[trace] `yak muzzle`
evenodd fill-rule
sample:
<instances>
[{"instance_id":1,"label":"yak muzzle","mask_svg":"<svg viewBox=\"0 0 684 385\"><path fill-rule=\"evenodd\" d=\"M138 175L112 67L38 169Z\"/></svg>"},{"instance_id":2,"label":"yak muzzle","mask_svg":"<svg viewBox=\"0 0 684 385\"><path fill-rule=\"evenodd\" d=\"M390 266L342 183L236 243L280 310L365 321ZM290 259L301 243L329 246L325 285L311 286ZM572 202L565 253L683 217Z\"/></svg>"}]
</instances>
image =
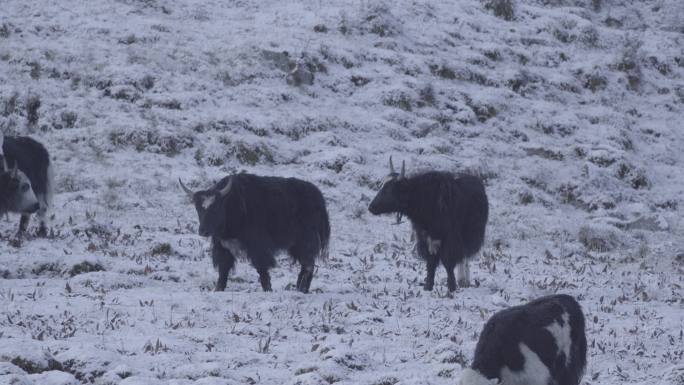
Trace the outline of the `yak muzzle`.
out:
<instances>
[{"instance_id":1,"label":"yak muzzle","mask_svg":"<svg viewBox=\"0 0 684 385\"><path fill-rule=\"evenodd\" d=\"M378 206L376 202L374 201L370 203L370 204L368 207L369 212L374 215L378 215L379 214L379 210L377 206Z\"/></svg>"},{"instance_id":2,"label":"yak muzzle","mask_svg":"<svg viewBox=\"0 0 684 385\"><path fill-rule=\"evenodd\" d=\"M32 214L36 212L40 209L40 205L39 203L35 203L26 210L24 212L28 214Z\"/></svg>"}]
</instances>

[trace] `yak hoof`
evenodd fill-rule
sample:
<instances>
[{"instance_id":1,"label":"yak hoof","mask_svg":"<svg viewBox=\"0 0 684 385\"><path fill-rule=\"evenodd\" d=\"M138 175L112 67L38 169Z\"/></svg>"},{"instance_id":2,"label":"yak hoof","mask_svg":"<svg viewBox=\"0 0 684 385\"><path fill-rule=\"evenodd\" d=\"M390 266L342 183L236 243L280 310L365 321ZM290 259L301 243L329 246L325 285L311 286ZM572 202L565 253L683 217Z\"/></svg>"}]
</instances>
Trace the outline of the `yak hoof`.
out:
<instances>
[{"instance_id":1,"label":"yak hoof","mask_svg":"<svg viewBox=\"0 0 684 385\"><path fill-rule=\"evenodd\" d=\"M305 294L309 292L309 288L307 284L306 280L305 278L298 281L296 286L297 290Z\"/></svg>"},{"instance_id":2,"label":"yak hoof","mask_svg":"<svg viewBox=\"0 0 684 385\"><path fill-rule=\"evenodd\" d=\"M48 232L46 227L45 226L41 226L38 230L36 235L39 237L44 238L45 238L48 236Z\"/></svg>"},{"instance_id":3,"label":"yak hoof","mask_svg":"<svg viewBox=\"0 0 684 385\"><path fill-rule=\"evenodd\" d=\"M10 246L17 248L21 247L22 242L22 238L18 233L16 236L10 239L9 240L8 242Z\"/></svg>"},{"instance_id":4,"label":"yak hoof","mask_svg":"<svg viewBox=\"0 0 684 385\"><path fill-rule=\"evenodd\" d=\"M224 287L220 287L216 286L214 291L217 292L222 292L226 289Z\"/></svg>"},{"instance_id":5,"label":"yak hoof","mask_svg":"<svg viewBox=\"0 0 684 385\"><path fill-rule=\"evenodd\" d=\"M434 285L430 285L426 284L424 286L424 290L427 291L432 291Z\"/></svg>"},{"instance_id":6,"label":"yak hoof","mask_svg":"<svg viewBox=\"0 0 684 385\"><path fill-rule=\"evenodd\" d=\"M298 276L296 286L297 290L303 293L308 293L313 277L313 267L302 267L302 268Z\"/></svg>"},{"instance_id":7,"label":"yak hoof","mask_svg":"<svg viewBox=\"0 0 684 385\"><path fill-rule=\"evenodd\" d=\"M272 287L270 282L270 278L263 278L263 276L260 280L263 291L267 292L271 292L272 291Z\"/></svg>"},{"instance_id":8,"label":"yak hoof","mask_svg":"<svg viewBox=\"0 0 684 385\"><path fill-rule=\"evenodd\" d=\"M468 280L459 280L458 282L458 286L462 288L466 288L470 287L470 284Z\"/></svg>"}]
</instances>

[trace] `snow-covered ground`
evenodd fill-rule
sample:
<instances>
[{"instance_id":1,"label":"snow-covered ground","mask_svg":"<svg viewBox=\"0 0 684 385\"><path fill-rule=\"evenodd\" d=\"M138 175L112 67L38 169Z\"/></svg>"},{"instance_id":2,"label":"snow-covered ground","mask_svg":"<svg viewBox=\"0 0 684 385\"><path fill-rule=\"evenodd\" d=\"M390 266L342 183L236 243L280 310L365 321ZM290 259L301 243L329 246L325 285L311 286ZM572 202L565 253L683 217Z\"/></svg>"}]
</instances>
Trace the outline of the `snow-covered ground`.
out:
<instances>
[{"instance_id":1,"label":"snow-covered ground","mask_svg":"<svg viewBox=\"0 0 684 385\"><path fill-rule=\"evenodd\" d=\"M6 134L30 135L47 145L55 163L57 186L50 239L27 239L18 247L9 241L19 225L16 214L0 222L0 383L17 384L454 384L471 359L480 329L493 312L548 293L567 292L581 300L587 319L590 358L583 384L684 384L684 154L684 4L679 0L515 0L512 21L495 16L491 1L375 1L0 0L0 128ZM217 275L211 267L207 240L198 237L195 211L177 185L178 176L197 189L240 169L264 175L296 176L317 183L327 199L333 234L329 261L318 267L309 295L292 290L298 269L284 255L272 273L274 292L262 293L254 269L241 261L223 293L212 292ZM388 155L406 161L409 172L432 169L473 172L485 178L491 205L486 246L471 270L475 285L448 296L441 268L434 293L423 292L424 265L413 256L409 224L393 225L390 217L371 217L366 208L387 168ZM311 75L314 84L295 84ZM298 64L298 76L287 75Z\"/></svg>"}]
</instances>

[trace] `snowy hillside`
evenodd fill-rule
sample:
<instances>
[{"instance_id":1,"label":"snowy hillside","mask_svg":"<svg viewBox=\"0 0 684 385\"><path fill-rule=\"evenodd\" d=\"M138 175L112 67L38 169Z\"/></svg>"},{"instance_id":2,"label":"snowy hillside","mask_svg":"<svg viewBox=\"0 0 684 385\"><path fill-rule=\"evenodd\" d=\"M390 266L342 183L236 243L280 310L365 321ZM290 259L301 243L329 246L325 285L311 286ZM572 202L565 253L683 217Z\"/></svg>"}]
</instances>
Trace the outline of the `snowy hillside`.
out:
<instances>
[{"instance_id":1,"label":"snowy hillside","mask_svg":"<svg viewBox=\"0 0 684 385\"><path fill-rule=\"evenodd\" d=\"M513 0L509 10L505 1L380 1L0 0L0 129L7 135L29 135L45 144L54 160L57 184L50 237L10 242L19 225L17 214L0 222L0 384L344 384L399 385L456 384L462 368L470 363L479 332L491 313L551 292L577 296L587 316L589 355L584 384L684 384L684 3L679 0ZM210 264L209 241L198 236L196 212L178 186L179 176L194 189L207 187L223 176L243 170L259 174L300 177L319 185L327 200L332 225L331 258L317 269L309 295L292 290L299 269L284 255L272 273L274 292L262 293L255 269L240 261L224 293L212 292L217 275ZM439 268L434 292L422 291L425 265L414 257L409 224L368 214L367 207L387 169L388 156L406 161L408 172L431 169L473 172L485 179L490 202L490 220L482 256L472 264L473 286L448 295L444 270Z\"/></svg>"}]
</instances>

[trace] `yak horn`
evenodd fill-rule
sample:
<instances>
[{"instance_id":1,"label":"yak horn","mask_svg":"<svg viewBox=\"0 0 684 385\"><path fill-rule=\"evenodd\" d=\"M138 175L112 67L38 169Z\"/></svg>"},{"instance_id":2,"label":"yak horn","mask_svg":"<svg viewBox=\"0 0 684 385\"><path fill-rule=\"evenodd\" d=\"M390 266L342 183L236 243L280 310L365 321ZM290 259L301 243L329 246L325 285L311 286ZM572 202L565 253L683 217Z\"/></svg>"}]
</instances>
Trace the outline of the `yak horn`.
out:
<instances>
[{"instance_id":1,"label":"yak horn","mask_svg":"<svg viewBox=\"0 0 684 385\"><path fill-rule=\"evenodd\" d=\"M12 178L16 178L18 173L18 164L16 161L12 170L11 169L11 174Z\"/></svg>"},{"instance_id":2,"label":"yak horn","mask_svg":"<svg viewBox=\"0 0 684 385\"><path fill-rule=\"evenodd\" d=\"M179 181L180 185L187 195L192 199L194 195L194 193L188 187L184 185L181 179L179 177Z\"/></svg>"},{"instance_id":3,"label":"yak horn","mask_svg":"<svg viewBox=\"0 0 684 385\"><path fill-rule=\"evenodd\" d=\"M230 177L225 187L219 191L220 195L222 196L226 196L230 191L233 183L233 179L231 178Z\"/></svg>"},{"instance_id":4,"label":"yak horn","mask_svg":"<svg viewBox=\"0 0 684 385\"><path fill-rule=\"evenodd\" d=\"M405 178L405 162L406 161L402 160L402 164L400 178Z\"/></svg>"},{"instance_id":5,"label":"yak horn","mask_svg":"<svg viewBox=\"0 0 684 385\"><path fill-rule=\"evenodd\" d=\"M393 166L392 156L390 156L389 159L389 163L390 173L395 173L394 164Z\"/></svg>"}]
</instances>

